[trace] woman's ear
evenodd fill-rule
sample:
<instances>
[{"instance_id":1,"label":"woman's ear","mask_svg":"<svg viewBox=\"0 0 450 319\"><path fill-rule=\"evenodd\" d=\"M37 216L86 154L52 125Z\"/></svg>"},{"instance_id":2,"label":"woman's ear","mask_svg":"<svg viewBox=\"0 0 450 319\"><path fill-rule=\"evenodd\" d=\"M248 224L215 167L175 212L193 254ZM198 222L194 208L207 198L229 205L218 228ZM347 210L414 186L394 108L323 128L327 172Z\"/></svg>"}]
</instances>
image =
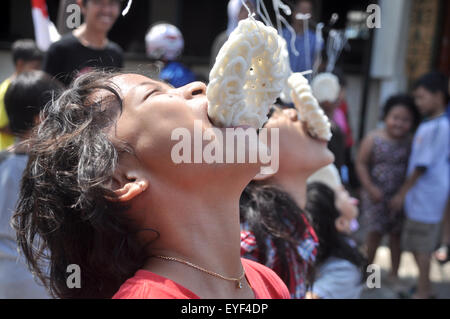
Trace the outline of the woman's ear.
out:
<instances>
[{"instance_id":1,"label":"woman's ear","mask_svg":"<svg viewBox=\"0 0 450 319\"><path fill-rule=\"evenodd\" d=\"M136 171L131 171L124 173L119 170L116 173L117 175L113 177L112 186L112 190L115 195L115 198L108 198L108 200L119 202L126 202L131 200L135 198L147 190L149 186L148 180L145 175L140 173Z\"/></svg>"},{"instance_id":2,"label":"woman's ear","mask_svg":"<svg viewBox=\"0 0 450 319\"><path fill-rule=\"evenodd\" d=\"M349 224L346 219L342 216L339 216L335 221L335 226L338 231L338 232L343 233L348 233L349 228Z\"/></svg>"},{"instance_id":3,"label":"woman's ear","mask_svg":"<svg viewBox=\"0 0 450 319\"><path fill-rule=\"evenodd\" d=\"M116 197L116 198L110 200L118 202L126 202L131 200L147 190L148 186L148 182L146 181L133 181L125 184L120 188L117 189L113 191L115 193Z\"/></svg>"}]
</instances>

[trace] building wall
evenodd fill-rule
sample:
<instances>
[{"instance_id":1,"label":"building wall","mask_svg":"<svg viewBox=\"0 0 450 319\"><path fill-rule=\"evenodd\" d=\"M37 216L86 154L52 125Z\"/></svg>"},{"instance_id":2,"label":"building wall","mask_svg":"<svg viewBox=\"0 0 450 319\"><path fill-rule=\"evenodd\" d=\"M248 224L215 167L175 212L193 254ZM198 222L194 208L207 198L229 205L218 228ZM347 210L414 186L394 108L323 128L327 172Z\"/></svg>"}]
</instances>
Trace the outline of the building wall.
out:
<instances>
[{"instance_id":1,"label":"building wall","mask_svg":"<svg viewBox=\"0 0 450 319\"><path fill-rule=\"evenodd\" d=\"M381 28L375 30L374 41L372 49L372 61L371 66L369 94L365 123L364 135L381 125L380 117L383 104L390 95L407 91L407 83L406 56L408 45L408 36L411 4L411 0L380 0L379 3L381 10L381 19L382 23ZM364 84L364 80L363 73L359 75L347 75L347 96L349 107L350 123L352 127L355 140L358 140L359 132L362 102L362 95Z\"/></svg>"},{"instance_id":2,"label":"building wall","mask_svg":"<svg viewBox=\"0 0 450 319\"><path fill-rule=\"evenodd\" d=\"M0 81L2 81L9 77L14 71L14 68L11 53L9 50L0 50Z\"/></svg>"}]
</instances>

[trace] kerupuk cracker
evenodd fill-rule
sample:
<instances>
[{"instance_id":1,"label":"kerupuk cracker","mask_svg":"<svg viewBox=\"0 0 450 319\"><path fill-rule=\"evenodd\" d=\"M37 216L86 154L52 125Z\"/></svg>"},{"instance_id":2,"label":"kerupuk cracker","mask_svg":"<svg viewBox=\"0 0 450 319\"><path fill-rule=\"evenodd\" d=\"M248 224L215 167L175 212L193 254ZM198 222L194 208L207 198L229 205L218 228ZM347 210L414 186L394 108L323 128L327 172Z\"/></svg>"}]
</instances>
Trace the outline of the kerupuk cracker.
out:
<instances>
[{"instance_id":1,"label":"kerupuk cracker","mask_svg":"<svg viewBox=\"0 0 450 319\"><path fill-rule=\"evenodd\" d=\"M211 120L218 126L227 127L243 125L249 125L256 128L261 128L267 120L267 115L271 106L275 103L285 85L288 74L286 69L286 65L281 57L281 52L285 42L277 33L275 29L251 18L240 21L237 28L230 34L229 38L218 53L215 64L210 73L207 94L209 104L208 113Z\"/></svg>"},{"instance_id":2,"label":"kerupuk cracker","mask_svg":"<svg viewBox=\"0 0 450 319\"><path fill-rule=\"evenodd\" d=\"M313 96L312 91L307 79L301 73L293 73L288 80L288 84L291 89L291 97L299 113L300 120L305 123L308 131L313 137L326 141L330 141L332 136L331 129L331 125L328 118L319 105L317 99Z\"/></svg>"}]
</instances>

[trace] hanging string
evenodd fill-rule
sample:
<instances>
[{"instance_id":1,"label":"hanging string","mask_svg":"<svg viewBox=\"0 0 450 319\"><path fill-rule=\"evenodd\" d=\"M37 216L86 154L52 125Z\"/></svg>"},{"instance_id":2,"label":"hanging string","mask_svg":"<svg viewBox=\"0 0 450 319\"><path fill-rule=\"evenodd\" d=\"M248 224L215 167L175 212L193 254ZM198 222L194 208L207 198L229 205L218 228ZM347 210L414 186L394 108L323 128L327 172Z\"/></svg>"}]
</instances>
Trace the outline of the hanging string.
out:
<instances>
[{"instance_id":1,"label":"hanging string","mask_svg":"<svg viewBox=\"0 0 450 319\"><path fill-rule=\"evenodd\" d=\"M122 16L128 15L126 14L128 13L130 9L132 4L132 0L128 0L127 6L125 8L122 12Z\"/></svg>"},{"instance_id":2,"label":"hanging string","mask_svg":"<svg viewBox=\"0 0 450 319\"><path fill-rule=\"evenodd\" d=\"M313 69L313 75L316 75L322 62L322 57L321 52L323 48L324 39L323 38L323 33L324 23L318 23L316 27L316 38L315 51L315 55Z\"/></svg>"},{"instance_id":3,"label":"hanging string","mask_svg":"<svg viewBox=\"0 0 450 319\"><path fill-rule=\"evenodd\" d=\"M282 10L286 15L291 16L292 12L289 6L284 3L280 0L273 0L273 4L276 16L277 22L278 33L282 36L282 26L284 25L286 28L291 34L290 44L292 52L295 56L299 56L299 52L296 49L295 45L296 37L296 33L295 31L285 18L281 15L280 10Z\"/></svg>"},{"instance_id":4,"label":"hanging string","mask_svg":"<svg viewBox=\"0 0 450 319\"><path fill-rule=\"evenodd\" d=\"M337 13L333 13L330 19L329 23L329 27L333 27L335 23L339 20L339 14Z\"/></svg>"},{"instance_id":5,"label":"hanging string","mask_svg":"<svg viewBox=\"0 0 450 319\"><path fill-rule=\"evenodd\" d=\"M272 0L277 22L277 28L280 35L282 34L282 24L281 20L282 16L280 11L282 10L286 15L290 16L292 13L292 12L289 6L284 3L280 0Z\"/></svg>"},{"instance_id":6,"label":"hanging string","mask_svg":"<svg viewBox=\"0 0 450 319\"><path fill-rule=\"evenodd\" d=\"M270 17L268 13L264 3L263 0L257 0L257 12L258 14L266 25L269 26L273 27L272 23L271 22ZM263 11L262 13L261 11L261 7Z\"/></svg>"},{"instance_id":7,"label":"hanging string","mask_svg":"<svg viewBox=\"0 0 450 319\"><path fill-rule=\"evenodd\" d=\"M309 19L311 18L311 14L306 14L298 13L295 18L303 21L304 38L305 52L304 57L305 59L305 63L307 68L311 69L312 65L311 64L310 46L309 29Z\"/></svg>"},{"instance_id":8,"label":"hanging string","mask_svg":"<svg viewBox=\"0 0 450 319\"><path fill-rule=\"evenodd\" d=\"M292 52L295 56L299 56L299 52L297 50L295 46L296 37L296 33L294 29L293 28L284 17L280 16L280 20L288 30L290 32L291 36L290 40L290 44Z\"/></svg>"},{"instance_id":9,"label":"hanging string","mask_svg":"<svg viewBox=\"0 0 450 319\"><path fill-rule=\"evenodd\" d=\"M280 5L279 0L272 0L273 6L275 13L276 20L278 33L281 35L282 31L282 27L281 23L280 16L281 15L279 9L280 11Z\"/></svg>"},{"instance_id":10,"label":"hanging string","mask_svg":"<svg viewBox=\"0 0 450 319\"><path fill-rule=\"evenodd\" d=\"M241 0L242 5L244 6L248 13L248 18L250 18L255 24L258 30L261 31L258 24L256 23L256 19L254 18L256 14L253 12L251 12L250 8L247 6L246 1L247 0Z\"/></svg>"},{"instance_id":11,"label":"hanging string","mask_svg":"<svg viewBox=\"0 0 450 319\"><path fill-rule=\"evenodd\" d=\"M251 19L255 20L254 17L256 15L253 11L252 13L250 9L247 5L246 2L246 0L241 0L242 5L244 6L248 13L248 18L253 18Z\"/></svg>"},{"instance_id":12,"label":"hanging string","mask_svg":"<svg viewBox=\"0 0 450 319\"><path fill-rule=\"evenodd\" d=\"M278 0L278 4L280 9L283 10L284 13L289 16L293 13L292 12L290 8L287 4L283 3L283 1L279 0Z\"/></svg>"}]
</instances>

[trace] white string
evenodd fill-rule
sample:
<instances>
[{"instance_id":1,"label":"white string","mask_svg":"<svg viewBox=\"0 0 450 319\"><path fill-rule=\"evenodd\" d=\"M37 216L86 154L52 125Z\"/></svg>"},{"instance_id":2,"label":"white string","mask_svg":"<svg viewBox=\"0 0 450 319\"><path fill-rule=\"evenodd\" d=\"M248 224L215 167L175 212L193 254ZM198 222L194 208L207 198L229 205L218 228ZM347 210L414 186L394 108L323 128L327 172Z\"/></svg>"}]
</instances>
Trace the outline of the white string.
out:
<instances>
[{"instance_id":1,"label":"white string","mask_svg":"<svg viewBox=\"0 0 450 319\"><path fill-rule=\"evenodd\" d=\"M289 6L285 4L282 0L278 0L279 6L279 8L283 10L286 15L290 16L292 13L292 12Z\"/></svg>"},{"instance_id":2,"label":"white string","mask_svg":"<svg viewBox=\"0 0 450 319\"><path fill-rule=\"evenodd\" d=\"M273 27L268 13L264 3L263 0L257 0L257 12L263 21L267 26L269 26ZM263 12L261 12L261 7L263 10Z\"/></svg>"},{"instance_id":3,"label":"white string","mask_svg":"<svg viewBox=\"0 0 450 319\"><path fill-rule=\"evenodd\" d=\"M256 23L256 19L254 18L256 14L253 12L251 12L250 8L247 6L246 1L247 0L241 0L242 5L244 6L248 13L248 18L250 18L255 24L258 30L258 31L262 32L261 31L258 24Z\"/></svg>"},{"instance_id":4,"label":"white string","mask_svg":"<svg viewBox=\"0 0 450 319\"><path fill-rule=\"evenodd\" d=\"M324 23L318 23L316 27L316 42L315 55L313 69L313 75L317 74L319 68L322 62L322 58L321 54L323 42L324 42L323 37L323 33Z\"/></svg>"},{"instance_id":5,"label":"white string","mask_svg":"<svg viewBox=\"0 0 450 319\"><path fill-rule=\"evenodd\" d=\"M122 12L122 16L128 15L126 14L128 13L130 9L132 4L132 0L128 0L127 6L125 8Z\"/></svg>"},{"instance_id":6,"label":"white string","mask_svg":"<svg viewBox=\"0 0 450 319\"><path fill-rule=\"evenodd\" d=\"M275 13L276 20L278 32L281 36L282 31L282 27L280 19L280 14L281 16L279 9L280 9L280 5L279 0L272 0L273 6Z\"/></svg>"},{"instance_id":7,"label":"white string","mask_svg":"<svg viewBox=\"0 0 450 319\"><path fill-rule=\"evenodd\" d=\"M333 13L330 19L329 26L330 24L330 27L334 26L334 25L339 19L339 14L337 13Z\"/></svg>"},{"instance_id":8,"label":"white string","mask_svg":"<svg viewBox=\"0 0 450 319\"><path fill-rule=\"evenodd\" d=\"M309 31L309 19L311 18L311 14L306 14L298 13L295 18L303 21L304 36L305 54L304 53L306 68L311 68L312 67L311 62L310 50Z\"/></svg>"},{"instance_id":9,"label":"white string","mask_svg":"<svg viewBox=\"0 0 450 319\"><path fill-rule=\"evenodd\" d=\"M326 72L332 72L338 59L341 54L343 49L347 44L348 40L344 32L339 32L335 30L331 30L329 36L327 47L327 53L329 61L327 65Z\"/></svg>"},{"instance_id":10,"label":"white string","mask_svg":"<svg viewBox=\"0 0 450 319\"><path fill-rule=\"evenodd\" d=\"M290 25L284 17L280 16L280 20L285 26L291 34L290 44L292 52L295 56L299 56L299 52L296 49L295 45L296 37L296 33L292 26Z\"/></svg>"}]
</instances>

